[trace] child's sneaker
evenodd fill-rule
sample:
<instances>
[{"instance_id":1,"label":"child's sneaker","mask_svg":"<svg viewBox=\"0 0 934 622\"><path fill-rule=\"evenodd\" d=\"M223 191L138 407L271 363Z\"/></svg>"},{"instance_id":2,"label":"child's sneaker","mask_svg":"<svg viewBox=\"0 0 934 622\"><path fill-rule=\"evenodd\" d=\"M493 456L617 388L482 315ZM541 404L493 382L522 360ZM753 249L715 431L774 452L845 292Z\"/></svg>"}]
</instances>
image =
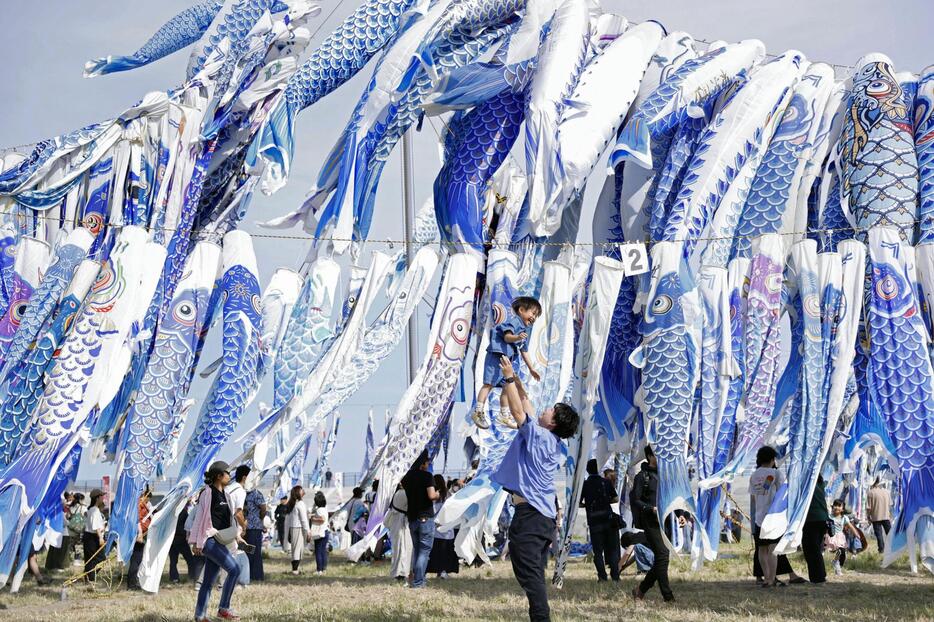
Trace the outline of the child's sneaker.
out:
<instances>
[{"instance_id":1,"label":"child's sneaker","mask_svg":"<svg viewBox=\"0 0 934 622\"><path fill-rule=\"evenodd\" d=\"M839 561L838 560L834 560L832 564L835 575L842 575L843 573L841 565Z\"/></svg>"},{"instance_id":2,"label":"child's sneaker","mask_svg":"<svg viewBox=\"0 0 934 622\"><path fill-rule=\"evenodd\" d=\"M497 420L501 425L507 427L511 429L518 429L518 425L516 424L515 419L512 415L510 411L506 410L500 410Z\"/></svg>"},{"instance_id":3,"label":"child's sneaker","mask_svg":"<svg viewBox=\"0 0 934 622\"><path fill-rule=\"evenodd\" d=\"M491 425L491 422L485 407L478 406L474 411L472 415L472 420L477 427L481 429L489 429Z\"/></svg>"}]
</instances>

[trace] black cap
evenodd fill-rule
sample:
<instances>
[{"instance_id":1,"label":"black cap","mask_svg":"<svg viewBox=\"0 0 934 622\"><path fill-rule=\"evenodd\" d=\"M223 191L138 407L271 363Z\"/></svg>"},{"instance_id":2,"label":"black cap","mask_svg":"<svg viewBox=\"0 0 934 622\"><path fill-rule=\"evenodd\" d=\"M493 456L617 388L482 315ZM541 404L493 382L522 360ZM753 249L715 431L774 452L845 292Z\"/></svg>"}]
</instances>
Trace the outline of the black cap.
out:
<instances>
[{"instance_id":1,"label":"black cap","mask_svg":"<svg viewBox=\"0 0 934 622\"><path fill-rule=\"evenodd\" d=\"M215 475L223 473L229 473L229 466L227 462L221 461L216 461L209 466L207 473L210 475Z\"/></svg>"}]
</instances>

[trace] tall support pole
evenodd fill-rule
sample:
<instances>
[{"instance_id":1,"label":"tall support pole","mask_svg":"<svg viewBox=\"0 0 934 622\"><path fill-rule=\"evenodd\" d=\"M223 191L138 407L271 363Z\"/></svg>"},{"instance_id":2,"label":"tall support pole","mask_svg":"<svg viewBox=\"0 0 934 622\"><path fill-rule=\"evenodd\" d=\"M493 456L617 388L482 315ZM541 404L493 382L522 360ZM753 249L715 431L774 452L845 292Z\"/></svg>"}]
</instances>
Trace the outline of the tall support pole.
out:
<instances>
[{"instance_id":1,"label":"tall support pole","mask_svg":"<svg viewBox=\"0 0 934 622\"><path fill-rule=\"evenodd\" d=\"M415 252L414 243L415 210L414 203L414 177L412 143L412 129L409 129L402 138L403 199L404 205L404 231L405 249L407 265L411 265L414 259ZM408 321L407 332L407 365L408 385L414 381L417 357L417 313L413 313Z\"/></svg>"}]
</instances>

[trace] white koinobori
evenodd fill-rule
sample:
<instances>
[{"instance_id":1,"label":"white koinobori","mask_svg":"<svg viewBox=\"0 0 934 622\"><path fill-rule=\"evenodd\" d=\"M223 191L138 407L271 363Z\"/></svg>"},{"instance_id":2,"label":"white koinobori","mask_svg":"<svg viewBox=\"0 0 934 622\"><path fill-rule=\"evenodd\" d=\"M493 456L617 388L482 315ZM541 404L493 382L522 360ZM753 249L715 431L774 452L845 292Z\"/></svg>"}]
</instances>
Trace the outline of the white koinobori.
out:
<instances>
[{"instance_id":1,"label":"white koinobori","mask_svg":"<svg viewBox=\"0 0 934 622\"><path fill-rule=\"evenodd\" d=\"M644 73L664 34L663 26L655 22L646 22L630 29L610 43L585 67L571 96L576 105L565 107L557 129L557 147L560 154L563 172L558 193L554 200L547 201L544 212L538 218L533 218L533 232L538 236L554 234L561 223L561 215L567 203L582 192L590 174L628 112L638 92Z\"/></svg>"},{"instance_id":2,"label":"white koinobori","mask_svg":"<svg viewBox=\"0 0 934 622\"><path fill-rule=\"evenodd\" d=\"M532 223L541 222L548 203L559 190L561 176L559 148L557 144L557 128L562 110L569 105L576 105L569 97L577 83L589 50L591 31L591 3L587 0L565 0L553 16L549 33L539 50L537 71L532 80L526 108L526 171L529 178L529 217Z\"/></svg>"},{"instance_id":3,"label":"white koinobori","mask_svg":"<svg viewBox=\"0 0 934 622\"><path fill-rule=\"evenodd\" d=\"M600 379L609 329L617 297L624 274L623 264L608 257L599 257L594 260L594 266L589 295L581 335L580 351L582 384L581 391L580 427L576 435L569 440L568 461L573 460L573 474L566 486L569 493L565 508L579 508L583 483L586 472L584 467L589 456L594 427L594 408L597 397L597 385ZM573 528L577 512L568 511L560 531L561 546L556 557L553 584L559 587L563 584L563 577L570 550Z\"/></svg>"}]
</instances>

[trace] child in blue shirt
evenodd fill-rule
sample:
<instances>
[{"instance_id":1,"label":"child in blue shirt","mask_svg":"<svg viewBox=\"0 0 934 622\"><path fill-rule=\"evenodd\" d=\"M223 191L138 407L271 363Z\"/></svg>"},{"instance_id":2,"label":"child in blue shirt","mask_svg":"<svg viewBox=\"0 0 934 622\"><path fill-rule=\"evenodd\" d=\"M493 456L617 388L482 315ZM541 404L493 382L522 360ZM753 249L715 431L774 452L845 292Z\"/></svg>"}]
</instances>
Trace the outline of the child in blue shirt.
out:
<instances>
[{"instance_id":1,"label":"child in blue shirt","mask_svg":"<svg viewBox=\"0 0 934 622\"><path fill-rule=\"evenodd\" d=\"M537 299L523 296L515 299L512 303L513 315L504 322L495 326L491 332L490 341L485 358L483 372L483 385L478 394L476 407L472 419L478 428L487 429L491 424L486 408L487 400L492 387L503 387L503 376L500 369L501 356L506 356L512 363L514 367L518 367L520 357L524 360L530 374L537 382L541 378L534 368L528 356L528 330L534 323L541 313L541 305ZM500 418L506 425L515 426L510 416ZM501 402L501 411L505 409Z\"/></svg>"}]
</instances>

